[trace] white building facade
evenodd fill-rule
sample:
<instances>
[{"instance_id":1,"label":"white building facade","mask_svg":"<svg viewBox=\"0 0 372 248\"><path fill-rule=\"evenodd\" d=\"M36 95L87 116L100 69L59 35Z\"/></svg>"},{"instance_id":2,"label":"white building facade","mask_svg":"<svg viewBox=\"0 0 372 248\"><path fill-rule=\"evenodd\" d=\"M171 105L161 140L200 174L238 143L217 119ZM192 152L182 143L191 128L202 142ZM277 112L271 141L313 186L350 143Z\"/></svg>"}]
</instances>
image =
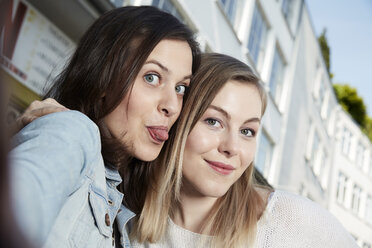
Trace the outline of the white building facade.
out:
<instances>
[{"instance_id":1,"label":"white building facade","mask_svg":"<svg viewBox=\"0 0 372 248\"><path fill-rule=\"evenodd\" d=\"M349 115L339 108L337 111L337 117L335 128L336 131L334 136L335 142L331 180L329 191L330 192L328 208L350 232L356 239L359 245L364 248L372 248L372 147L371 143Z\"/></svg>"}]
</instances>

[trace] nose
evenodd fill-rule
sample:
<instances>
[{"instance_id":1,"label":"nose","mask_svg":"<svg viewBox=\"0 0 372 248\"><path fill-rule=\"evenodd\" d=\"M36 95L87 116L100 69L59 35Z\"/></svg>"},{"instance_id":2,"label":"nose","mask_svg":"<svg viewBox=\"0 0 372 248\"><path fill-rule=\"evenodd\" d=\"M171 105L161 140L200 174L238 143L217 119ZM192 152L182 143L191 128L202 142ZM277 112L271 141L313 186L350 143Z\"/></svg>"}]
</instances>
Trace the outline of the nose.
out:
<instances>
[{"instance_id":1,"label":"nose","mask_svg":"<svg viewBox=\"0 0 372 248\"><path fill-rule=\"evenodd\" d=\"M182 100L177 94L174 87L168 87L164 89L163 90L160 101L159 100L158 110L168 117L171 117L180 113L182 105Z\"/></svg>"},{"instance_id":2,"label":"nose","mask_svg":"<svg viewBox=\"0 0 372 248\"><path fill-rule=\"evenodd\" d=\"M223 154L227 157L232 157L238 154L239 149L238 136L239 135L236 135L231 132L227 132L222 138L221 136L221 141L219 147L218 146L218 151Z\"/></svg>"}]
</instances>

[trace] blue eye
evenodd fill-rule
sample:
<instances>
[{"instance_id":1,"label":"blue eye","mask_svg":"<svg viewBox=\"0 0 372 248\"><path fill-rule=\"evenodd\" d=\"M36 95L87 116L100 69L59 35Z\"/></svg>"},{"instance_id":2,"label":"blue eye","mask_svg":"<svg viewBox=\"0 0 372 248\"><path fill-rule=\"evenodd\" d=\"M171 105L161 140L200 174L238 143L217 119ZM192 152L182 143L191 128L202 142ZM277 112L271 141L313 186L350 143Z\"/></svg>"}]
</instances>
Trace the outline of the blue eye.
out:
<instances>
[{"instance_id":1,"label":"blue eye","mask_svg":"<svg viewBox=\"0 0 372 248\"><path fill-rule=\"evenodd\" d=\"M221 123L217 120L212 118L208 118L204 121L209 125L215 127L221 127Z\"/></svg>"},{"instance_id":2,"label":"blue eye","mask_svg":"<svg viewBox=\"0 0 372 248\"><path fill-rule=\"evenodd\" d=\"M144 76L144 80L148 83L152 85L158 85L160 80L160 77L158 75L151 73L153 74L147 74Z\"/></svg>"},{"instance_id":3,"label":"blue eye","mask_svg":"<svg viewBox=\"0 0 372 248\"><path fill-rule=\"evenodd\" d=\"M254 137L255 135L255 131L251 129L242 129L241 132L244 136L250 137Z\"/></svg>"},{"instance_id":4,"label":"blue eye","mask_svg":"<svg viewBox=\"0 0 372 248\"><path fill-rule=\"evenodd\" d=\"M176 92L181 95L184 95L185 92L187 87L184 85L177 85L175 88Z\"/></svg>"}]
</instances>

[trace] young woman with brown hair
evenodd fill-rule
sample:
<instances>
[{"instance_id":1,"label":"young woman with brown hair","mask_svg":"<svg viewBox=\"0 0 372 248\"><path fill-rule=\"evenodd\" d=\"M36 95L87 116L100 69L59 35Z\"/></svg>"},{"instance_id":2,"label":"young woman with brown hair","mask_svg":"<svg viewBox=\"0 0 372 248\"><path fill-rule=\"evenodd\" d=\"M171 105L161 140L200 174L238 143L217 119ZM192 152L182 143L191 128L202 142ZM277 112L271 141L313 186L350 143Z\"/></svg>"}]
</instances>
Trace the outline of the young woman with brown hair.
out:
<instances>
[{"instance_id":1,"label":"young woman with brown hair","mask_svg":"<svg viewBox=\"0 0 372 248\"><path fill-rule=\"evenodd\" d=\"M129 246L127 223L143 207L144 193L135 194L133 189L141 185L130 185L128 178L136 178L139 184L146 184L140 177L156 165L158 155L160 160L167 160L172 151L160 152L167 138L172 139L174 134L171 129L181 110L184 94L199 63L199 49L190 30L171 15L152 7L146 7L126 7L113 10L100 17L89 29L82 38L72 58L47 95L54 98L70 110L51 114L37 119L23 129L14 138L14 148L11 155L13 204L15 208L17 220L22 230L37 246L52 247L96 247ZM120 193L116 188L122 181L124 178Z\"/></svg>"}]
</instances>

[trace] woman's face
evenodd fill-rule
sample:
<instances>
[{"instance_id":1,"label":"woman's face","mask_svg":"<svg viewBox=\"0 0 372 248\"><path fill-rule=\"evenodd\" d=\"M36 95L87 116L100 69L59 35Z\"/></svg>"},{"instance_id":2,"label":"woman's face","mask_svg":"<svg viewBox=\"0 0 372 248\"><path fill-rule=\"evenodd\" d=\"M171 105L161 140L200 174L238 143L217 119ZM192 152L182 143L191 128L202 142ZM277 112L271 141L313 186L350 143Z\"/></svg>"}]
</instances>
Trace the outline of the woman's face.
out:
<instances>
[{"instance_id":1,"label":"woman's face","mask_svg":"<svg viewBox=\"0 0 372 248\"><path fill-rule=\"evenodd\" d=\"M261 99L257 88L253 85L232 80L227 82L216 96L209 107L192 130L187 139L184 153L183 166L183 183L182 192L198 197L220 197L224 195L234 182L235 183L253 161L256 149L256 135L259 128L261 115Z\"/></svg>"},{"instance_id":2,"label":"woman's face","mask_svg":"<svg viewBox=\"0 0 372 248\"><path fill-rule=\"evenodd\" d=\"M162 40L156 46L147 59L136 78L131 92L126 96L115 110L105 117L105 122L111 132L125 144L132 156L144 161L149 161L153 160L158 156L163 145L167 139L169 130L179 116L181 110L185 88L189 85L192 72L192 54L191 49L187 42L176 40Z\"/></svg>"}]
</instances>

